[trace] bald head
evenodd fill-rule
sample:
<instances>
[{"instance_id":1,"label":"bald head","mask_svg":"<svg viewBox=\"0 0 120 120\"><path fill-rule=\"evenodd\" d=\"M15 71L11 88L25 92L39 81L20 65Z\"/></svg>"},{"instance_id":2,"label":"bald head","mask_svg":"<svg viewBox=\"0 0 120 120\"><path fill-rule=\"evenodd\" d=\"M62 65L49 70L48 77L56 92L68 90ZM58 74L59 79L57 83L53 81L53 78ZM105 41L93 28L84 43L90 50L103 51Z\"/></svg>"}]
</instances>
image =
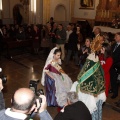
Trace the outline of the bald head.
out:
<instances>
[{"instance_id":1,"label":"bald head","mask_svg":"<svg viewBox=\"0 0 120 120\"><path fill-rule=\"evenodd\" d=\"M12 108L16 109L17 110L21 110L25 111L30 109L35 101L35 95L32 90L31 90L27 88L21 88L17 90L14 94L12 102Z\"/></svg>"}]
</instances>

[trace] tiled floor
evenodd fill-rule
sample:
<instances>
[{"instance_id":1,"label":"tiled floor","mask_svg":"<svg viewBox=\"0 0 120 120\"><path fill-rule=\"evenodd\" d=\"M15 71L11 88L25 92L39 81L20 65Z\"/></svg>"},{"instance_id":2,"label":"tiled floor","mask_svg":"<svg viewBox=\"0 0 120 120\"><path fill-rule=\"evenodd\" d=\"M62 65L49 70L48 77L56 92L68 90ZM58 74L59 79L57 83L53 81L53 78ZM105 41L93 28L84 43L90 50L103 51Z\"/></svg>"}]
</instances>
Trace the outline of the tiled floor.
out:
<instances>
[{"instance_id":1,"label":"tiled floor","mask_svg":"<svg viewBox=\"0 0 120 120\"><path fill-rule=\"evenodd\" d=\"M11 97L15 90L21 87L29 87L29 81L32 79L40 79L41 77L42 71L45 61L46 58L45 55L40 54L38 55L32 55L28 53L25 54L13 56L13 59L8 59L3 56L2 57L0 61L0 66L3 70L3 73L8 76L7 77L8 81L7 82L4 86L4 90L3 90L6 106L6 107L10 107L10 101ZM113 100L109 97L111 96L110 94L106 102L106 103L103 107L103 120L120 120L120 108L117 108L114 103L116 101L120 98L120 91L119 93L119 97ZM74 65L72 61L71 64L68 66L67 67L63 64L62 66L65 72L71 77L73 81L75 81L77 76L79 72L79 68ZM52 116L53 117L57 114L57 110L56 107L49 107L48 110ZM44 89L39 82L38 87L39 88L40 88ZM37 118L35 119L37 120Z\"/></svg>"}]
</instances>

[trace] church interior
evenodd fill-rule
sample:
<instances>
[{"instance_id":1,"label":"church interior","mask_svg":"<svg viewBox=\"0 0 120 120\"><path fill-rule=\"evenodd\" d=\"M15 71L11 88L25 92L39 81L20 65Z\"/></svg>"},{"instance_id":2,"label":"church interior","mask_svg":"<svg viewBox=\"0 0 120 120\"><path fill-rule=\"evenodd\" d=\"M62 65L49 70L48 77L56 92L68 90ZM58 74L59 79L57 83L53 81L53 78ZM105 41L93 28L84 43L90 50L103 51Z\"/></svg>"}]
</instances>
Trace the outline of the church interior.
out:
<instances>
[{"instance_id":1,"label":"church interior","mask_svg":"<svg viewBox=\"0 0 120 120\"><path fill-rule=\"evenodd\" d=\"M86 37L92 37L93 31L98 27L100 28L104 35L110 35L110 43L114 42L114 35L118 32L120 32L120 0L0 0L0 30L2 30L2 36L4 30L11 28L15 26L19 25L19 29L23 29L26 30L32 26L36 25L39 29L41 33L44 25L47 25L50 21L51 17L56 24L62 24L66 30L68 25L71 24L71 25L76 24L81 27L81 33L84 39L79 43L82 45L84 44ZM17 89L22 87L29 88L30 80L36 80L34 81L40 80L37 84L37 89L42 89L45 93L45 88L41 84L41 79L44 66L47 58L50 51L54 45L48 49L43 49L41 46L41 37L38 43L38 50L34 49L33 41L30 37L30 34L27 36L29 39L24 38L24 40L18 40L19 36L16 40L15 35L13 38L14 33L10 33L12 37L6 35L2 37L2 43L0 39L0 68L2 68L2 72L0 74L1 79L3 76L7 77L7 82L2 86L4 87L2 91L5 100L5 104L6 108L11 107L11 99L13 94ZM111 99L111 93L109 93L107 98L105 102L102 107L102 120L120 120L120 105L116 106L115 102L120 101L120 88L119 93L115 99ZM65 72L71 78L73 82L75 82L80 71L80 66L74 64L74 54L70 59L69 65L66 65L65 61L62 60L62 67ZM49 106L47 108L51 116L54 118L58 112L57 107ZM39 120L37 114L34 119ZM42 46L47 46L47 42L46 44ZM42 36L40 32L40 36Z\"/></svg>"}]
</instances>

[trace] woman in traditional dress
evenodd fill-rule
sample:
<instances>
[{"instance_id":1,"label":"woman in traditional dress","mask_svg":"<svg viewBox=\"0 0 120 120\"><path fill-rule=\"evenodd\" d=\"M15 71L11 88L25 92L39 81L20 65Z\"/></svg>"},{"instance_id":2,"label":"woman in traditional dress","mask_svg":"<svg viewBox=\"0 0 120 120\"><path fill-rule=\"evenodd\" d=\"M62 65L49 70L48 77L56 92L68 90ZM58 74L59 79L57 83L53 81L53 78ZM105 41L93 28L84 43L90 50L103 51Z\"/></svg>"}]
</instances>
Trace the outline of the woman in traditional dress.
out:
<instances>
[{"instance_id":1,"label":"woman in traditional dress","mask_svg":"<svg viewBox=\"0 0 120 120\"><path fill-rule=\"evenodd\" d=\"M101 39L98 38L92 42L95 42L91 44L91 52L87 58L85 63L77 78L78 82L77 80L73 85L71 89L71 91L76 91L78 94L80 102L81 101L87 106L92 116L92 120L102 120L102 107L103 101L104 103L106 99L104 81L104 75L103 70L98 57L95 53L99 51L101 49L102 45Z\"/></svg>"},{"instance_id":2,"label":"woman in traditional dress","mask_svg":"<svg viewBox=\"0 0 120 120\"><path fill-rule=\"evenodd\" d=\"M111 56L111 46L107 43L103 43L102 46L101 50L101 54L99 56L100 62L102 66L104 72L105 82L105 89L106 97L108 97L109 88L110 84L110 69L112 65L113 61L112 57Z\"/></svg>"},{"instance_id":3,"label":"woman in traditional dress","mask_svg":"<svg viewBox=\"0 0 120 120\"><path fill-rule=\"evenodd\" d=\"M62 70L61 65L60 67L61 61L60 57L61 55L61 51L56 47L52 49L46 61L45 67L44 67L43 71L42 78L41 82L43 86L45 86L46 95L48 106L61 106L61 107L65 105L67 101L66 100L67 91L68 93L70 90L72 85L72 81L66 73Z\"/></svg>"}]
</instances>

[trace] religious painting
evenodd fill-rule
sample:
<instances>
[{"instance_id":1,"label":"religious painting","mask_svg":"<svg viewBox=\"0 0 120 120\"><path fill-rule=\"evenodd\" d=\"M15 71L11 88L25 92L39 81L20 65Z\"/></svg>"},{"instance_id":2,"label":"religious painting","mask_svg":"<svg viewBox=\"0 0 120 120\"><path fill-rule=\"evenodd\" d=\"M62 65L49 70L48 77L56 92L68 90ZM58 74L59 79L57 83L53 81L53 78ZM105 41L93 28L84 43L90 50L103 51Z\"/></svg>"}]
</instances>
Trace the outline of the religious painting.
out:
<instances>
[{"instance_id":1,"label":"religious painting","mask_svg":"<svg viewBox=\"0 0 120 120\"><path fill-rule=\"evenodd\" d=\"M94 9L95 5L95 0L80 0L80 9Z\"/></svg>"}]
</instances>

